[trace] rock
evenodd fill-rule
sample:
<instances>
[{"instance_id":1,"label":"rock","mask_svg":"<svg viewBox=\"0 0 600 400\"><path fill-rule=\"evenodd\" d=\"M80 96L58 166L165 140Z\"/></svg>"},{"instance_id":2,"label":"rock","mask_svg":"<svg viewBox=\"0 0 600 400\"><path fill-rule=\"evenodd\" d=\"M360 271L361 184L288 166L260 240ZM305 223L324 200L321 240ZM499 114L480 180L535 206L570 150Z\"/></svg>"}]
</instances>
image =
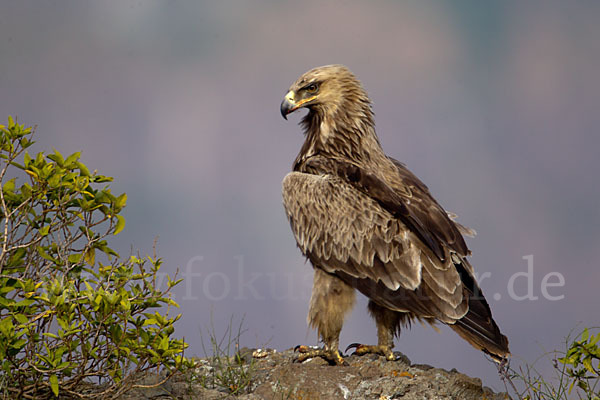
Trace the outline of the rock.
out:
<instances>
[{"instance_id":1,"label":"rock","mask_svg":"<svg viewBox=\"0 0 600 400\"><path fill-rule=\"evenodd\" d=\"M220 366L211 365L210 360L198 360L199 366L196 371L184 374L179 373L158 388L148 389L135 389L119 398L123 400L178 399L194 400L199 399L212 400L230 398L245 400L276 399L303 400L337 399L410 400L436 399L487 400L510 399L505 393L494 393L488 388L484 388L480 379L467 376L455 370L448 371L426 365L412 364L406 356L397 353L397 361L387 361L382 357L360 356L350 356L346 358L349 366L331 366L319 358L308 360L300 364L293 361L295 355L292 349L281 352L270 349L243 349L239 358L245 361L244 365L234 363ZM235 397L230 394L230 389L222 385L211 385L211 379L218 375L242 373L249 375L250 382L242 393Z\"/></svg>"}]
</instances>

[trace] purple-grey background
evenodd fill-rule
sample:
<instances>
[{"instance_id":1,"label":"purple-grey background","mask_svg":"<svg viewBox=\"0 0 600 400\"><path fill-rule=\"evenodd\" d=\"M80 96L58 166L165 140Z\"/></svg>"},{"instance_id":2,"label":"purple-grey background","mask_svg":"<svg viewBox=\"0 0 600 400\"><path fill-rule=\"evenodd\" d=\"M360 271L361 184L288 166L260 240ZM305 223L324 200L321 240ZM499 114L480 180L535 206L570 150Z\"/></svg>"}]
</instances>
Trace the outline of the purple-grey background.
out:
<instances>
[{"instance_id":1,"label":"purple-grey background","mask_svg":"<svg viewBox=\"0 0 600 400\"><path fill-rule=\"evenodd\" d=\"M331 63L345 63L359 76L374 102L378 133L387 153L407 163L446 208L458 214L461 222L478 230L478 237L469 240L475 267L499 325L510 340L515 366L522 359L532 361L545 350L557 348L573 327L600 323L597 293L600 282L597 255L600 242L600 190L597 159L600 148L600 2L592 1L347 1L101 1L0 1L0 120L12 114L25 124L38 124L36 152L57 149L66 154L83 149L83 160L90 168L115 177L113 192L128 192L127 228L111 242L126 256L131 246L149 254L156 236L165 271L172 273L179 267L185 280L174 293L183 314L177 330L191 345L189 355L203 355L200 337L206 338L212 312L215 331L224 332L232 315L237 322L245 315L243 345L283 349L299 344L316 344L316 334L307 329L305 320L313 272L296 248L281 205L280 185L303 141L296 113L286 123L279 114L279 103L291 83L308 68ZM502 389L494 367L444 325L441 334L419 324L403 334L396 348L415 361L458 370L484 379L485 384ZM341 344L376 341L375 328L361 296L342 333ZM540 288L548 273L561 273L565 285L548 287L546 297ZM529 289L527 278L514 274L528 272L528 255L533 255L532 299L521 299ZM557 274L546 277L546 283L561 283Z\"/></svg>"}]
</instances>

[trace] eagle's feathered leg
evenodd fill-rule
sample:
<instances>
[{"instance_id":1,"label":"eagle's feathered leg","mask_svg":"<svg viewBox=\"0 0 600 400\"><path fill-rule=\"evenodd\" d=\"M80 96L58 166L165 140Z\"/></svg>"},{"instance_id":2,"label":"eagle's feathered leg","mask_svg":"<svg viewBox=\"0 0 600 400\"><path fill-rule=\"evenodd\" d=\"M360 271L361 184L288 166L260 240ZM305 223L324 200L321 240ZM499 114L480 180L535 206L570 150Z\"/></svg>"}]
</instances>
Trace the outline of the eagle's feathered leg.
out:
<instances>
[{"instance_id":1,"label":"eagle's feathered leg","mask_svg":"<svg viewBox=\"0 0 600 400\"><path fill-rule=\"evenodd\" d=\"M395 334L399 336L401 324L404 322L404 314L380 306L373 301L369 301L368 308L369 312L376 322L378 337L378 345L367 345L356 343L350 345L346 348L346 352L353 347L356 351L352 354L360 355L369 354L379 354L384 356L389 361L395 360L395 356L392 350L394 346L393 339Z\"/></svg>"},{"instance_id":2,"label":"eagle's feathered leg","mask_svg":"<svg viewBox=\"0 0 600 400\"><path fill-rule=\"evenodd\" d=\"M320 357L338 365L347 365L339 351L339 337L346 314L352 309L355 301L355 290L334 275L329 274L318 268L315 268L314 280L308 316L307 320L310 326L317 329L318 333L324 344L323 349L313 349L306 346L299 346L295 348L301 352L296 361L301 362L309 358Z\"/></svg>"}]
</instances>

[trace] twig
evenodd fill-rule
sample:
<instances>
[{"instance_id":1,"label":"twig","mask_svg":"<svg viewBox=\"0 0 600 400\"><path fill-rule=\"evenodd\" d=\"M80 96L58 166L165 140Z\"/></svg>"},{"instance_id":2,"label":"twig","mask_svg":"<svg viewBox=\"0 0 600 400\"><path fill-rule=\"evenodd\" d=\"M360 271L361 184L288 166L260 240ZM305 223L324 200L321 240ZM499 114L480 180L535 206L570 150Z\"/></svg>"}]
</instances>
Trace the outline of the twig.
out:
<instances>
[{"instance_id":1,"label":"twig","mask_svg":"<svg viewBox=\"0 0 600 400\"><path fill-rule=\"evenodd\" d=\"M497 366L499 375L505 386L507 389L507 382L511 387L516 395L520 397L519 393L510 376L508 372L509 368L510 362L508 358L504 358ZM509 398L513 399L512 398L509 394Z\"/></svg>"}]
</instances>

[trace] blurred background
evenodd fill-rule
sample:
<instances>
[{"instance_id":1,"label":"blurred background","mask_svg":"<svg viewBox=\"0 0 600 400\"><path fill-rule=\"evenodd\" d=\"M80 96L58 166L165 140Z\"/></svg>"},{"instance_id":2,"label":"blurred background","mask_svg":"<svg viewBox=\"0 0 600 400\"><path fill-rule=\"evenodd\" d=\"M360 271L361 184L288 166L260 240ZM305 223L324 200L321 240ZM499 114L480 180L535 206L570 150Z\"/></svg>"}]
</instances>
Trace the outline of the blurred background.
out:
<instances>
[{"instance_id":1,"label":"blurred background","mask_svg":"<svg viewBox=\"0 0 600 400\"><path fill-rule=\"evenodd\" d=\"M186 278L173 293L183 315L176 329L191 345L187 355L203 355L201 341L212 324L217 333L244 319L243 345L284 349L300 344L317 344L316 333L307 328L306 318L313 272L296 247L281 205L281 182L302 144L299 111L284 122L278 107L290 84L308 68L331 63L344 63L360 78L374 103L378 133L386 153L402 161L424 181L445 208L458 214L462 223L479 231L468 243L473 252L472 261L499 326L509 338L515 367L523 360L532 362L545 351L560 348L571 330L600 323L598 249L600 242L600 195L598 153L600 146L600 2L592 1L380 1L114 1L0 1L0 120L11 114L27 125L37 124L37 143L30 152L58 150L64 154L83 150L82 160L91 168L114 178L113 193L127 192L126 229L111 242L125 256L133 249L151 254L153 240L158 236L158 254L165 260L164 271ZM403 333L395 348L413 360L481 377L486 385L503 390L494 366L444 325L440 332L418 325ZM353 342L376 343L375 327L366 310L366 300L361 296L341 335L342 348ZM538 366L542 372L552 372L550 363Z\"/></svg>"}]
</instances>

